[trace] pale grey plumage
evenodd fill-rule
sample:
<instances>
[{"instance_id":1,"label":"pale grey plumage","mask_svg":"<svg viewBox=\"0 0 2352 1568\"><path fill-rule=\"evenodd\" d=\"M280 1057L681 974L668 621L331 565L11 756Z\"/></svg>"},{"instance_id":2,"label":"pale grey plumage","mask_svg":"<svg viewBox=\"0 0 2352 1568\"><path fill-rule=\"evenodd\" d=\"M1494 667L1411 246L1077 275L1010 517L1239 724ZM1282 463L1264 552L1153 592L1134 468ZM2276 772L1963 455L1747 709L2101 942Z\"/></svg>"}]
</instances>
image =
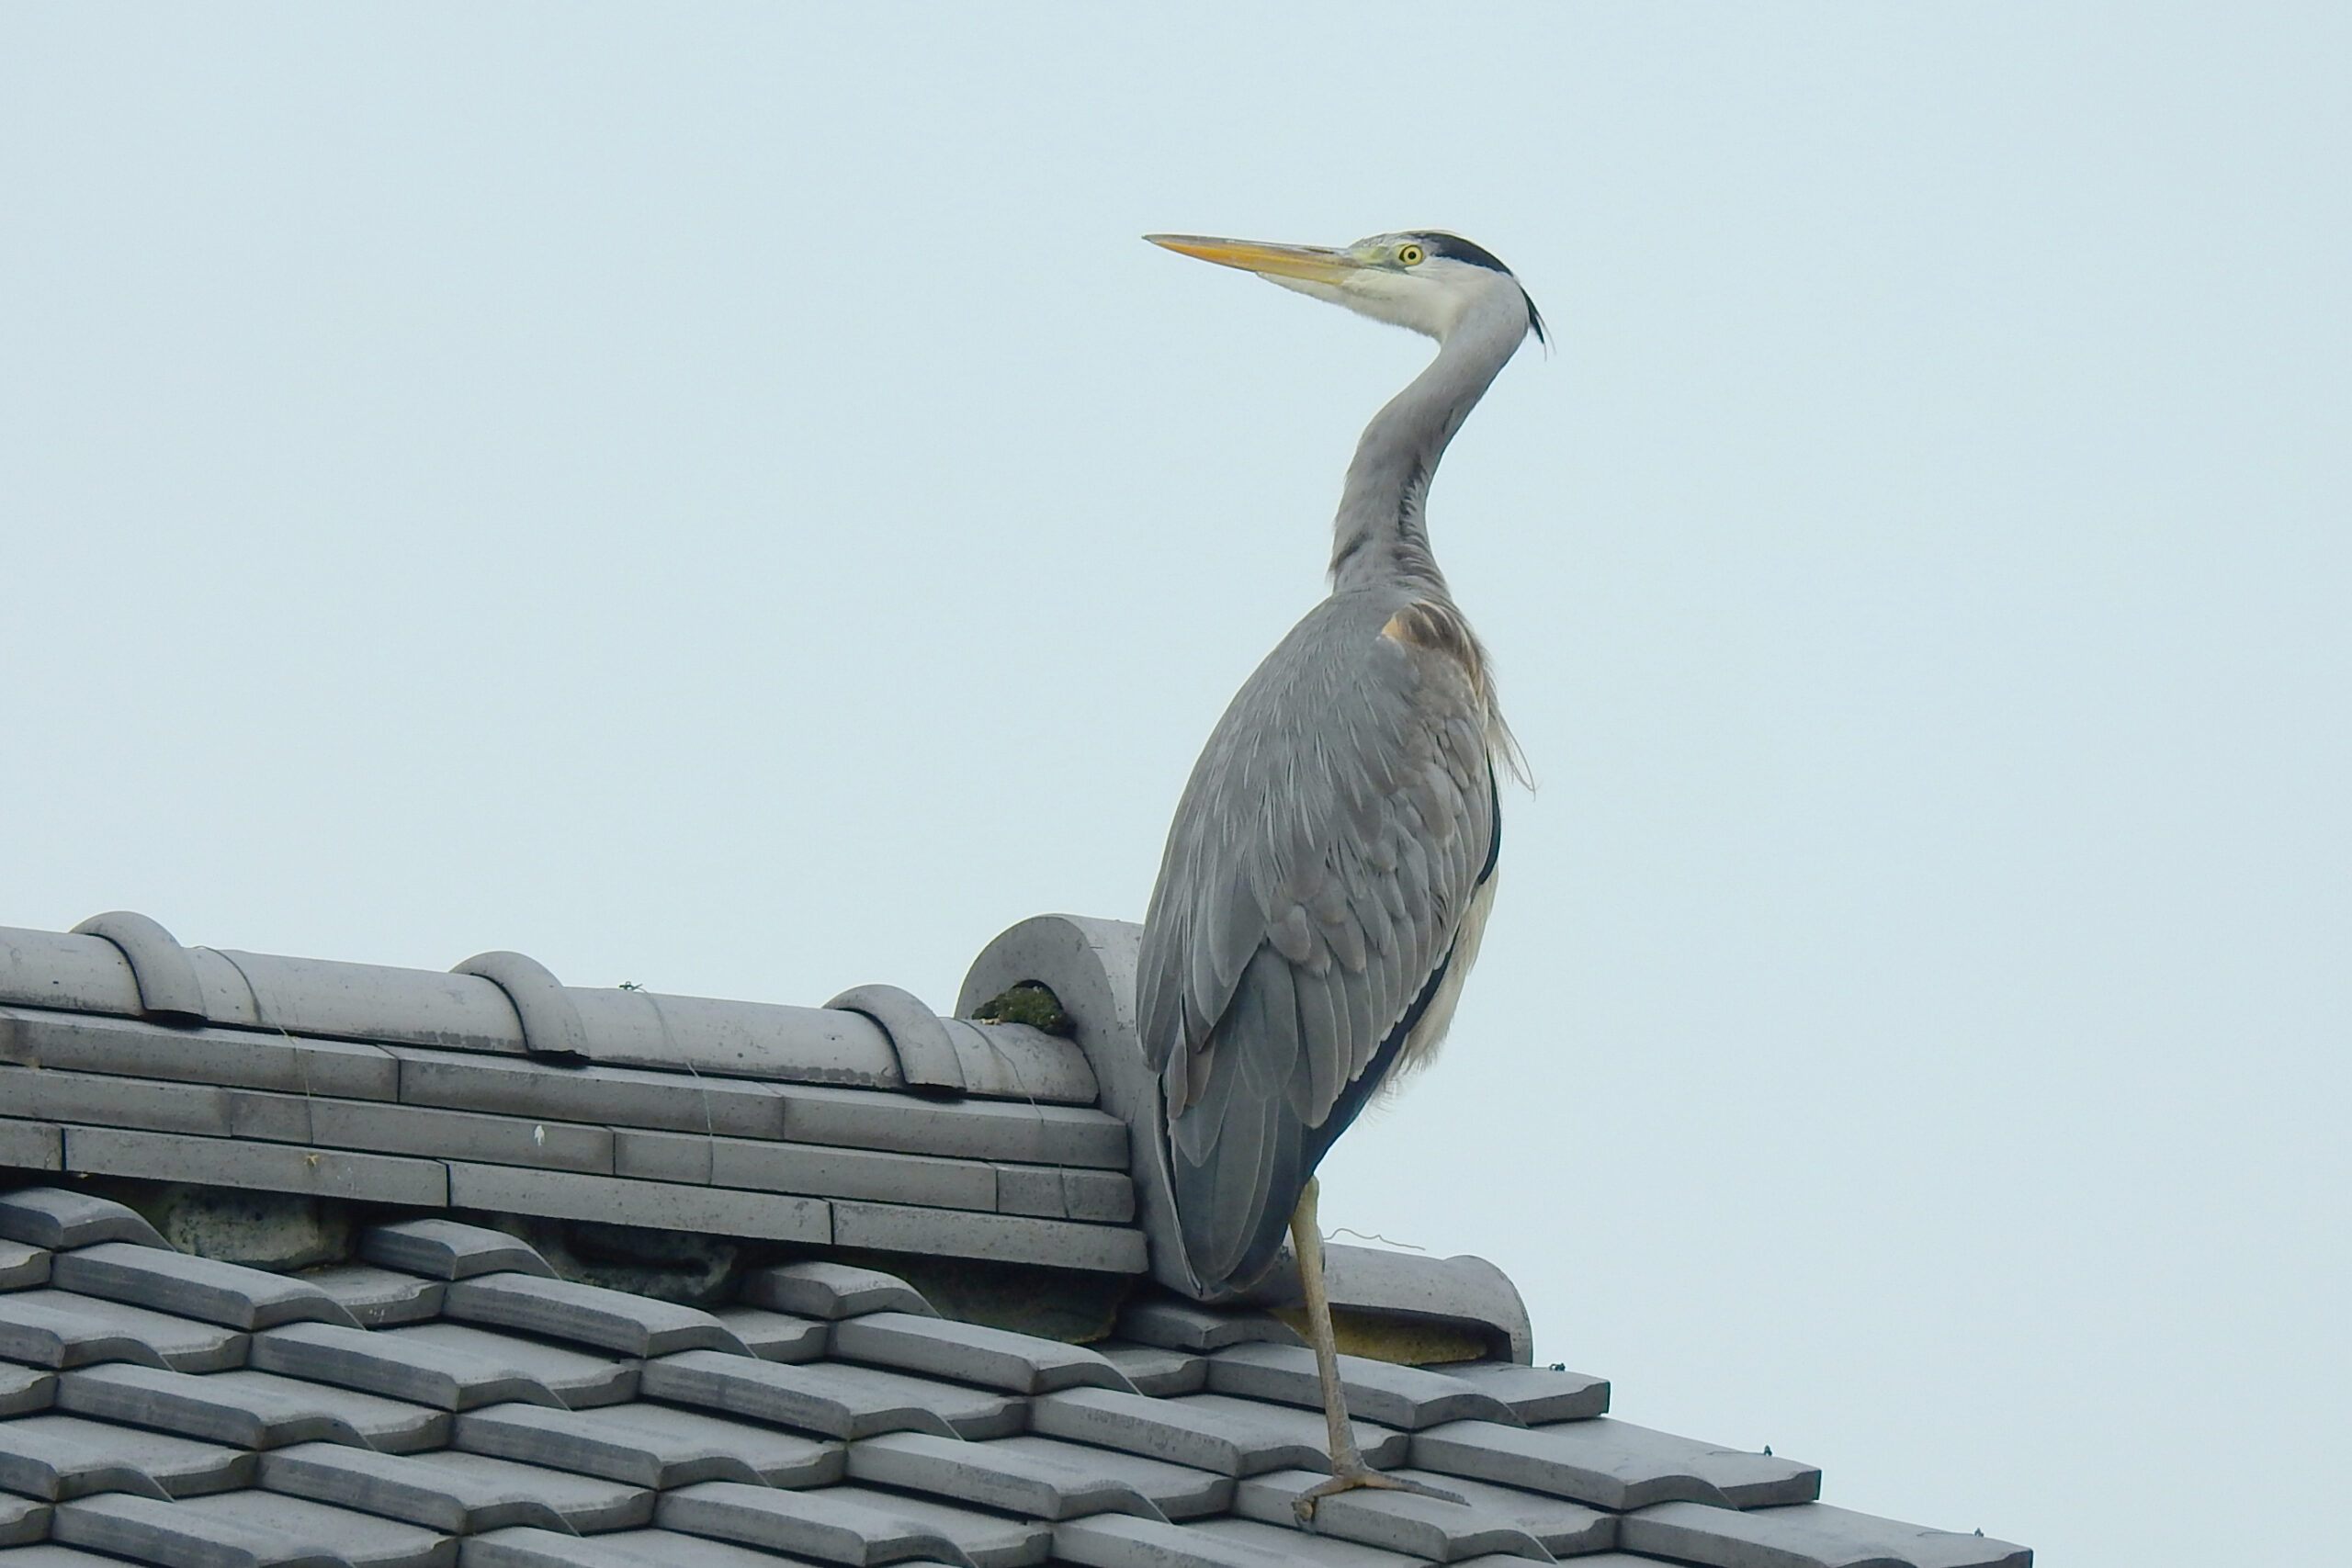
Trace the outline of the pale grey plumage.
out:
<instances>
[{"instance_id":1,"label":"pale grey plumage","mask_svg":"<svg viewBox=\"0 0 2352 1568\"><path fill-rule=\"evenodd\" d=\"M1171 248L1228 265L1440 338L1436 359L1370 422L1350 467L1335 528L1331 595L1309 613L1246 682L1213 733L1182 798L1146 920L1139 976L1139 1029L1150 1064L1163 1074L1176 1207L1193 1275L1210 1295L1250 1286L1278 1255L1285 1224L1323 1153L1384 1082L1425 1056L1442 1036L1482 931L1499 843L1496 773L1511 756L1480 646L1452 600L1422 525L1426 489L1448 442L1538 319L1517 282L1487 253L1447 234L1384 234L1339 253L1154 237Z\"/></svg>"}]
</instances>

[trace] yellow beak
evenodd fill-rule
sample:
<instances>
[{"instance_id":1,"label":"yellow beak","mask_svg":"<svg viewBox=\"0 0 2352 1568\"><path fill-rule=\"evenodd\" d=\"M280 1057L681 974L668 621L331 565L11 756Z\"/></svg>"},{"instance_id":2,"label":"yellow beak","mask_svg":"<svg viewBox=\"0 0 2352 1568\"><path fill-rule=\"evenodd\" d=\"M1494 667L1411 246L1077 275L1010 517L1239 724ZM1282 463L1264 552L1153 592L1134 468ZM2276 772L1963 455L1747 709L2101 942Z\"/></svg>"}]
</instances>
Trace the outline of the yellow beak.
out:
<instances>
[{"instance_id":1,"label":"yellow beak","mask_svg":"<svg viewBox=\"0 0 2352 1568\"><path fill-rule=\"evenodd\" d=\"M1361 265L1345 252L1319 247L1295 246L1191 235L1153 234L1144 236L1148 242L1184 255L1258 274L1337 284L1359 269Z\"/></svg>"}]
</instances>

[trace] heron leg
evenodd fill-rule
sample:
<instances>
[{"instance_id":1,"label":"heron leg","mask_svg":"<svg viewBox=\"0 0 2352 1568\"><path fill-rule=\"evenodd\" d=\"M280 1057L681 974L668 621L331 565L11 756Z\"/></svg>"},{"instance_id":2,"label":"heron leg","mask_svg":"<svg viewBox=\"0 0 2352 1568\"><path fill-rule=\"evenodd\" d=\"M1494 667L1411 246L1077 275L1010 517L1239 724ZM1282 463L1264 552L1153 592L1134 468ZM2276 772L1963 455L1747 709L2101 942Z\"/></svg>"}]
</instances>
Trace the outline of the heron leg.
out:
<instances>
[{"instance_id":1,"label":"heron leg","mask_svg":"<svg viewBox=\"0 0 2352 1568\"><path fill-rule=\"evenodd\" d=\"M1298 1260L1306 1309L1326 1415L1332 1478L1309 1489L1294 1502L1294 1510L1302 1523L1311 1523L1319 1501L1331 1495L1360 1488L1403 1491L1455 1503L1465 1502L1461 1496L1423 1483L1374 1471L1364 1462L1354 1438L1338 1367L1336 1343L1324 1277L1322 1240L1317 1219L1318 1181L1309 1178L1291 1221L1292 1238Z\"/></svg>"}]
</instances>

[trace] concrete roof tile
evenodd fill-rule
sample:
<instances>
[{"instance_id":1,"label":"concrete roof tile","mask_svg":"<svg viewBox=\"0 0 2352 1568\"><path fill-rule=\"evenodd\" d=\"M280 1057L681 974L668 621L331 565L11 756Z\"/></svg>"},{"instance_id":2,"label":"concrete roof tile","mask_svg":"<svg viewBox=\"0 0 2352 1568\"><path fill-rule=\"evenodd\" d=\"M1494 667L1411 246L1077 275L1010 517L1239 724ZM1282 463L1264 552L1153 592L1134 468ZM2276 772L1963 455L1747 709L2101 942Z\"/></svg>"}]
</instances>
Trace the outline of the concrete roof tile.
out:
<instances>
[{"instance_id":1,"label":"concrete roof tile","mask_svg":"<svg viewBox=\"0 0 2352 1568\"><path fill-rule=\"evenodd\" d=\"M28 1066L301 1095L384 1100L397 1098L398 1064L386 1051L375 1045L240 1029L186 1029L117 1019L65 1013L25 1011L7 1015Z\"/></svg>"},{"instance_id":2,"label":"concrete roof tile","mask_svg":"<svg viewBox=\"0 0 2352 1568\"><path fill-rule=\"evenodd\" d=\"M119 1241L99 1243L59 1255L51 1276L56 1287L249 1332L296 1320L320 1321L358 1329L350 1314L323 1291L307 1280L205 1258Z\"/></svg>"},{"instance_id":3,"label":"concrete roof tile","mask_svg":"<svg viewBox=\"0 0 2352 1568\"><path fill-rule=\"evenodd\" d=\"M1327 1419L1319 1406L1314 1410L1259 1403L1213 1393L1182 1397L1167 1403L1201 1413L1252 1423L1271 1433L1285 1437L1294 1448L1306 1450L1309 1457L1296 1462L1300 1468L1329 1471ZM1413 1435L1363 1420L1351 1418L1359 1449L1366 1463L1374 1468L1389 1469L1405 1462Z\"/></svg>"},{"instance_id":4,"label":"concrete roof tile","mask_svg":"<svg viewBox=\"0 0 2352 1568\"><path fill-rule=\"evenodd\" d=\"M1156 1397L1202 1392L1206 1388L1207 1360L1202 1355L1124 1341L1097 1341L1093 1348L1130 1380L1137 1391Z\"/></svg>"},{"instance_id":5,"label":"concrete roof tile","mask_svg":"<svg viewBox=\"0 0 2352 1568\"><path fill-rule=\"evenodd\" d=\"M53 1510L49 1504L20 1496L0 1496L0 1548L31 1547L47 1540ZM16 1560L23 1554L10 1551L0 1562ZM93 1557L85 1560L92 1563L103 1563L105 1560ZM28 1558L25 1568L32 1568Z\"/></svg>"},{"instance_id":6,"label":"concrete roof tile","mask_svg":"<svg viewBox=\"0 0 2352 1568\"><path fill-rule=\"evenodd\" d=\"M548 1508L567 1526L584 1534L642 1527L651 1522L654 1495L651 1489L501 1458L443 1450L401 1460L400 1463L419 1467L424 1475L436 1475L460 1495L529 1500Z\"/></svg>"},{"instance_id":7,"label":"concrete roof tile","mask_svg":"<svg viewBox=\"0 0 2352 1568\"><path fill-rule=\"evenodd\" d=\"M50 1409L54 1397L55 1373L44 1369L0 1363L0 1420Z\"/></svg>"},{"instance_id":8,"label":"concrete roof tile","mask_svg":"<svg viewBox=\"0 0 2352 1568\"><path fill-rule=\"evenodd\" d=\"M766 1139L784 1137L784 1104L778 1089L768 1084L616 1067L555 1067L522 1057L463 1055L406 1047L388 1047L399 1062L401 1102L580 1124L652 1128Z\"/></svg>"},{"instance_id":9,"label":"concrete roof tile","mask_svg":"<svg viewBox=\"0 0 2352 1568\"><path fill-rule=\"evenodd\" d=\"M696 1140L708 1175L702 1178L718 1185L986 1212L998 1207L998 1183L993 1167L974 1161L820 1145L720 1138ZM631 1139L686 1141L682 1134L630 1134Z\"/></svg>"},{"instance_id":10,"label":"concrete roof tile","mask_svg":"<svg viewBox=\"0 0 2352 1568\"><path fill-rule=\"evenodd\" d=\"M1108 1514L1060 1523L1055 1529L1054 1552L1057 1559L1090 1568L1295 1568L1303 1558L1283 1542L1277 1547L1212 1532L1205 1529ZM1405 1568L1410 1560L1388 1555L1383 1562Z\"/></svg>"},{"instance_id":11,"label":"concrete roof tile","mask_svg":"<svg viewBox=\"0 0 2352 1568\"><path fill-rule=\"evenodd\" d=\"M449 1174L439 1161L272 1143L104 1127L71 1126L64 1129L64 1164L75 1171L247 1190L303 1193L432 1209L446 1207L449 1201Z\"/></svg>"},{"instance_id":12,"label":"concrete roof tile","mask_svg":"<svg viewBox=\"0 0 2352 1568\"><path fill-rule=\"evenodd\" d=\"M583 1538L520 1526L470 1538L462 1542L461 1568L775 1568L780 1560L772 1554L722 1541L656 1529Z\"/></svg>"},{"instance_id":13,"label":"concrete roof tile","mask_svg":"<svg viewBox=\"0 0 2352 1568\"><path fill-rule=\"evenodd\" d=\"M975 1100L938 1101L883 1091L788 1085L777 1089L785 1106L783 1137L796 1142L1019 1163L1125 1170L1128 1157L1128 1130L1118 1118L1093 1108Z\"/></svg>"},{"instance_id":14,"label":"concrete roof tile","mask_svg":"<svg viewBox=\"0 0 2352 1568\"><path fill-rule=\"evenodd\" d=\"M1163 1518L1162 1511L1129 1481L1084 1461L1089 1450L1076 1445L1063 1445L1067 1452L1036 1452L997 1443L970 1443L923 1433L902 1432L878 1436L850 1446L846 1473L857 1482L924 1494L1034 1518L1058 1519L1111 1510Z\"/></svg>"},{"instance_id":15,"label":"concrete roof tile","mask_svg":"<svg viewBox=\"0 0 2352 1568\"><path fill-rule=\"evenodd\" d=\"M530 1169L451 1159L446 1163L452 1207L574 1219L653 1229L822 1244L832 1241L831 1212L827 1201L800 1196Z\"/></svg>"},{"instance_id":16,"label":"concrete roof tile","mask_svg":"<svg viewBox=\"0 0 2352 1568\"><path fill-rule=\"evenodd\" d=\"M1239 1517L1204 1521L1193 1528L1195 1534L1216 1541L1282 1553L1290 1562L1317 1568L1421 1568L1424 1560L1325 1534L1300 1531L1295 1524L1276 1526ZM1523 1566L1525 1559L1505 1558L1501 1562Z\"/></svg>"},{"instance_id":17,"label":"concrete roof tile","mask_svg":"<svg viewBox=\"0 0 2352 1568\"><path fill-rule=\"evenodd\" d=\"M1255 1312L1219 1312L1193 1303L1165 1299L1149 1299L1126 1304L1118 1317L1118 1333L1129 1341L1167 1348L1206 1354L1242 1343L1265 1342L1282 1345L1304 1345L1299 1334L1269 1314Z\"/></svg>"},{"instance_id":18,"label":"concrete roof tile","mask_svg":"<svg viewBox=\"0 0 2352 1568\"><path fill-rule=\"evenodd\" d=\"M944 1535L977 1568L1018 1568L1045 1562L1052 1548L1052 1527L1037 1521L1016 1520L945 1503L931 1497L888 1493L847 1483L824 1494L913 1518ZM947 1562L958 1561L958 1554L941 1553L939 1557Z\"/></svg>"},{"instance_id":19,"label":"concrete roof tile","mask_svg":"<svg viewBox=\"0 0 2352 1568\"><path fill-rule=\"evenodd\" d=\"M0 1292L20 1290L45 1283L50 1279L51 1253L47 1249L15 1241L0 1240Z\"/></svg>"},{"instance_id":20,"label":"concrete roof tile","mask_svg":"<svg viewBox=\"0 0 2352 1568\"><path fill-rule=\"evenodd\" d=\"M396 1339L434 1344L469 1353L492 1364L511 1365L535 1380L570 1408L580 1409L624 1403L638 1397L640 1363L634 1359L619 1359L464 1324L436 1321L378 1331Z\"/></svg>"},{"instance_id":21,"label":"concrete roof tile","mask_svg":"<svg viewBox=\"0 0 2352 1568\"><path fill-rule=\"evenodd\" d=\"M0 1295L0 1358L36 1366L61 1369L119 1360L189 1371L213 1371L243 1365L250 1336L240 1332L124 1303L45 1288Z\"/></svg>"},{"instance_id":22,"label":"concrete roof tile","mask_svg":"<svg viewBox=\"0 0 2352 1568\"><path fill-rule=\"evenodd\" d=\"M1129 1227L834 1199L831 1240L841 1247L1046 1266L1106 1273L1141 1273L1148 1267L1148 1245L1142 1231Z\"/></svg>"},{"instance_id":23,"label":"concrete roof tile","mask_svg":"<svg viewBox=\"0 0 2352 1568\"><path fill-rule=\"evenodd\" d=\"M485 1161L590 1174L611 1174L615 1168L615 1133L610 1128L543 1118L494 1115L429 1106L322 1099L302 1106L308 1116L308 1141L319 1145L390 1153Z\"/></svg>"},{"instance_id":24,"label":"concrete roof tile","mask_svg":"<svg viewBox=\"0 0 2352 1568\"><path fill-rule=\"evenodd\" d=\"M438 1413L263 1373L233 1371L200 1376L125 1363L112 1363L68 1371L59 1379L57 1409L96 1419L148 1427L186 1437L256 1450L319 1439L369 1445L381 1436L389 1446L431 1446L431 1423L408 1417L429 1417ZM375 1410L347 1403L355 1400L371 1400Z\"/></svg>"},{"instance_id":25,"label":"concrete roof tile","mask_svg":"<svg viewBox=\"0 0 2352 1568\"><path fill-rule=\"evenodd\" d=\"M164 1247L162 1238L145 1219L125 1205L92 1194L53 1187L24 1188L0 1195L0 1237L53 1250L76 1247L110 1240L121 1240L156 1247Z\"/></svg>"},{"instance_id":26,"label":"concrete roof tile","mask_svg":"<svg viewBox=\"0 0 2352 1568\"><path fill-rule=\"evenodd\" d=\"M844 1470L842 1445L674 1406L641 1403L599 1410L557 1413L534 1405L504 1405L466 1414L457 1421L454 1442L458 1450L602 1477L637 1486L664 1489L711 1480L729 1480L792 1487L822 1486L840 1479Z\"/></svg>"},{"instance_id":27,"label":"concrete roof tile","mask_svg":"<svg viewBox=\"0 0 2352 1568\"><path fill-rule=\"evenodd\" d=\"M843 1320L832 1327L830 1353L844 1359L970 1382L1026 1395L1086 1385L1135 1393L1127 1378L1101 1355L1089 1348L983 1325L903 1313L879 1312Z\"/></svg>"},{"instance_id":28,"label":"concrete roof tile","mask_svg":"<svg viewBox=\"0 0 2352 1568\"><path fill-rule=\"evenodd\" d=\"M1179 1520L1222 1513L1230 1504L1234 1484L1231 1478L1213 1472L1111 1450L1035 1434L1023 1434L967 1447L1038 1457L1127 1484L1153 1503L1167 1518Z\"/></svg>"},{"instance_id":29,"label":"concrete roof tile","mask_svg":"<svg viewBox=\"0 0 2352 1568\"><path fill-rule=\"evenodd\" d=\"M1553 1555L1532 1534L1514 1522L1473 1506L1399 1492L1366 1488L1322 1498L1317 1506L1312 1532L1438 1562L1452 1562L1474 1556L1497 1553L1549 1562ZM1300 1529L1294 1506L1307 1491L1328 1479L1328 1473L1295 1470L1269 1473L1239 1482L1236 1489L1235 1513L1276 1527Z\"/></svg>"},{"instance_id":30,"label":"concrete roof tile","mask_svg":"<svg viewBox=\"0 0 2352 1568\"><path fill-rule=\"evenodd\" d=\"M745 1278L742 1299L760 1305L828 1322L879 1310L937 1316L932 1305L904 1280L875 1269L825 1260L811 1260L763 1269Z\"/></svg>"},{"instance_id":31,"label":"concrete roof tile","mask_svg":"<svg viewBox=\"0 0 2352 1568\"><path fill-rule=\"evenodd\" d=\"M266 1330L254 1337L247 1358L253 1368L453 1412L515 1400L560 1406L557 1395L509 1361L418 1338L394 1339L390 1336L325 1324L305 1323Z\"/></svg>"},{"instance_id":32,"label":"concrete roof tile","mask_svg":"<svg viewBox=\"0 0 2352 1568\"><path fill-rule=\"evenodd\" d=\"M387 1455L346 1445L322 1442L297 1445L261 1456L256 1476L263 1489L388 1517L447 1534L466 1534L523 1523L560 1529L575 1529L537 1486L520 1488L488 1467L497 1461L468 1460L460 1469L429 1462L427 1457ZM650 1493L636 1492L645 1501L638 1523L650 1509Z\"/></svg>"},{"instance_id":33,"label":"concrete roof tile","mask_svg":"<svg viewBox=\"0 0 2352 1568\"><path fill-rule=\"evenodd\" d=\"M1468 1420L1414 1434L1411 1462L1423 1469L1523 1488L1622 1512L1666 1501L1688 1501L1721 1506L1745 1507L1808 1501L1818 1495L1819 1471L1794 1461L1720 1448L1606 1417L1528 1428Z\"/></svg>"},{"instance_id":34,"label":"concrete roof tile","mask_svg":"<svg viewBox=\"0 0 2352 1568\"><path fill-rule=\"evenodd\" d=\"M831 1562L857 1565L892 1563L921 1556L970 1562L947 1537L931 1526L888 1505L843 1495L846 1488L796 1492L715 1481L667 1493L660 1500L657 1517L665 1529Z\"/></svg>"},{"instance_id":35,"label":"concrete roof tile","mask_svg":"<svg viewBox=\"0 0 2352 1568\"><path fill-rule=\"evenodd\" d=\"M1464 1478L1405 1467L1391 1473L1453 1493L1484 1513L1506 1519L1526 1531L1554 1553L1564 1556L1587 1554L1611 1547L1616 1542L1618 1516L1565 1500Z\"/></svg>"},{"instance_id":36,"label":"concrete roof tile","mask_svg":"<svg viewBox=\"0 0 2352 1568\"><path fill-rule=\"evenodd\" d=\"M381 1267L447 1281L492 1273L517 1272L553 1277L555 1271L531 1246L503 1232L435 1216L369 1227L357 1237L357 1256Z\"/></svg>"},{"instance_id":37,"label":"concrete roof tile","mask_svg":"<svg viewBox=\"0 0 2352 1568\"><path fill-rule=\"evenodd\" d=\"M598 1286L523 1273L481 1276L453 1282L447 1288L443 1305L444 1318L505 1327L637 1357L660 1356L688 1349L713 1348L747 1356L752 1352L714 1315L699 1309Z\"/></svg>"},{"instance_id":38,"label":"concrete roof tile","mask_svg":"<svg viewBox=\"0 0 2352 1568\"><path fill-rule=\"evenodd\" d=\"M95 1443L22 1422L0 1422L0 1490L50 1502L106 1491L124 1491L163 1499L169 1497L161 1485L125 1458L110 1438L113 1428L103 1428Z\"/></svg>"},{"instance_id":39,"label":"concrete roof tile","mask_svg":"<svg viewBox=\"0 0 2352 1568\"><path fill-rule=\"evenodd\" d=\"M459 1544L452 1538L406 1523L260 1489L216 1495L168 1506L186 1523L190 1516L201 1526L232 1527L271 1532L309 1550L327 1552L351 1568L457 1568ZM158 1562L157 1568L191 1568L187 1560L175 1555Z\"/></svg>"},{"instance_id":40,"label":"concrete roof tile","mask_svg":"<svg viewBox=\"0 0 2352 1568\"><path fill-rule=\"evenodd\" d=\"M1984 1536L1934 1530L1815 1503L1740 1512L1671 1502L1628 1514L1621 1523L1621 1539L1626 1549L1714 1568L2027 1568L2032 1554L2022 1547Z\"/></svg>"},{"instance_id":41,"label":"concrete roof tile","mask_svg":"<svg viewBox=\"0 0 2352 1568\"><path fill-rule=\"evenodd\" d=\"M1338 1358L1340 1378L1351 1416L1411 1431L1455 1420L1484 1419L1516 1425L1519 1420L1506 1404L1470 1383L1441 1373L1343 1354ZM1256 1343L1235 1346L1210 1357L1207 1387L1212 1392L1321 1411L1323 1405L1314 1351L1306 1348Z\"/></svg>"},{"instance_id":42,"label":"concrete roof tile","mask_svg":"<svg viewBox=\"0 0 2352 1568\"><path fill-rule=\"evenodd\" d=\"M643 1387L649 1397L769 1421L800 1431L851 1440L897 1430L928 1431L945 1436L974 1438L1007 1435L1021 1428L1023 1409L1014 1400L875 1369L830 1363L786 1365L697 1349L647 1362Z\"/></svg>"},{"instance_id":43,"label":"concrete roof tile","mask_svg":"<svg viewBox=\"0 0 2352 1568\"><path fill-rule=\"evenodd\" d=\"M1315 1416L1311 1432L1303 1423L1302 1413L1211 1395L1162 1399L1109 1390L1080 1388L1040 1396L1030 1404L1030 1429L1038 1434L1116 1450L1230 1477L1295 1466L1328 1465L1321 1416ZM1359 1440L1395 1461L1406 1435L1356 1423Z\"/></svg>"},{"instance_id":44,"label":"concrete roof tile","mask_svg":"<svg viewBox=\"0 0 2352 1568\"><path fill-rule=\"evenodd\" d=\"M60 1171L63 1169L62 1129L54 1124L10 1119L0 1121L0 1166L20 1171ZM5 1047L8 1017L0 1010L0 1047Z\"/></svg>"},{"instance_id":45,"label":"concrete roof tile","mask_svg":"<svg viewBox=\"0 0 2352 1568\"><path fill-rule=\"evenodd\" d=\"M750 1352L764 1359L795 1363L820 1359L824 1356L830 1336L830 1325L820 1321L750 1305L717 1309L713 1314Z\"/></svg>"},{"instance_id":46,"label":"concrete roof tile","mask_svg":"<svg viewBox=\"0 0 2352 1568\"><path fill-rule=\"evenodd\" d=\"M207 1443L170 1434L126 1427L68 1415L42 1415L7 1424L27 1441L67 1443L90 1452L107 1454L155 1481L167 1496L181 1498L251 1485L256 1467L256 1456L244 1450Z\"/></svg>"},{"instance_id":47,"label":"concrete roof tile","mask_svg":"<svg viewBox=\"0 0 2352 1568\"><path fill-rule=\"evenodd\" d=\"M366 1264L345 1264L308 1273L305 1277L342 1305L360 1325L370 1329L427 1320L438 1315L445 1289L442 1281Z\"/></svg>"},{"instance_id":48,"label":"concrete roof tile","mask_svg":"<svg viewBox=\"0 0 2352 1568\"><path fill-rule=\"evenodd\" d=\"M198 1563L204 1568L350 1568L345 1557L330 1548L302 1541L267 1526L198 1512L192 1503L164 1503L119 1494L105 1494L75 1500L60 1506L51 1517L52 1540L168 1568Z\"/></svg>"},{"instance_id":49,"label":"concrete roof tile","mask_svg":"<svg viewBox=\"0 0 2352 1568\"><path fill-rule=\"evenodd\" d=\"M1136 1207L1132 1179L1123 1171L1090 1170L1047 1166L1001 1164L995 1167L995 1206L1003 1213L1096 1223L1126 1224L1134 1221Z\"/></svg>"},{"instance_id":50,"label":"concrete roof tile","mask_svg":"<svg viewBox=\"0 0 2352 1568\"><path fill-rule=\"evenodd\" d=\"M1608 1381L1579 1372L1501 1362L1481 1362L1443 1367L1442 1374L1464 1381L1507 1405L1519 1420L1530 1426L1590 1417L1607 1413L1611 1390Z\"/></svg>"}]
</instances>

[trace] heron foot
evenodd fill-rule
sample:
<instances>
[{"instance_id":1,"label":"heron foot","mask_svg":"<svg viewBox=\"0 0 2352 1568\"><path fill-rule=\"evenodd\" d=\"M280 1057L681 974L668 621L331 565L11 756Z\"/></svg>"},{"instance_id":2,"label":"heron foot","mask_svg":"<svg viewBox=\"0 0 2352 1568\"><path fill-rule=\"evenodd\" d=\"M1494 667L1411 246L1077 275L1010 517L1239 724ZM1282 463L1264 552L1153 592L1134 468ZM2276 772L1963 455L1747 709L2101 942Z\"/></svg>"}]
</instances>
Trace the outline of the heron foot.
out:
<instances>
[{"instance_id":1,"label":"heron foot","mask_svg":"<svg viewBox=\"0 0 2352 1568\"><path fill-rule=\"evenodd\" d=\"M1294 1501L1294 1511L1302 1525L1312 1523L1317 1505L1326 1497L1358 1488L1397 1491L1456 1504L1467 1504L1463 1496L1429 1484L1377 1472L1360 1465L1338 1469L1330 1479L1309 1489Z\"/></svg>"}]
</instances>

